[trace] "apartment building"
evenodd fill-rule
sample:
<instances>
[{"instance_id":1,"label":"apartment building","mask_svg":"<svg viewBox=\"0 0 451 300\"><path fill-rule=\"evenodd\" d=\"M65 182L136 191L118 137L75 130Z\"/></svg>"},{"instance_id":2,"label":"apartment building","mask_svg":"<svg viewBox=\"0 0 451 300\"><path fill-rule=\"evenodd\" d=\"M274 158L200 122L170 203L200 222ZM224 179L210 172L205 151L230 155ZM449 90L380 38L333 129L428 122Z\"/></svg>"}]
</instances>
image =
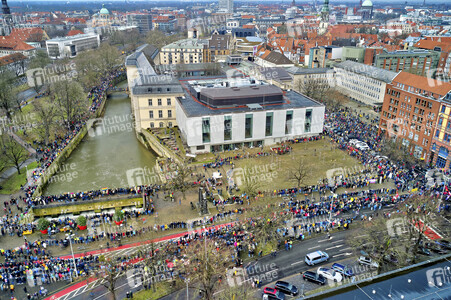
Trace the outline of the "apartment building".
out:
<instances>
[{"instance_id":1,"label":"apartment building","mask_svg":"<svg viewBox=\"0 0 451 300\"><path fill-rule=\"evenodd\" d=\"M376 55L375 64L376 67L396 72L403 71L419 75L425 75L431 70L436 69L439 61L440 52L425 50L399 50L397 51L387 52L385 51Z\"/></svg>"},{"instance_id":2,"label":"apartment building","mask_svg":"<svg viewBox=\"0 0 451 300\"><path fill-rule=\"evenodd\" d=\"M379 131L393 138L400 139L406 151L413 154L416 158L424 160L428 163L436 161L437 143L444 140L448 141L451 137L445 135L448 131L446 128L448 124L446 115L447 109L443 107L442 103L450 97L451 84L425 77L404 72L400 72L393 80L391 84L387 84L381 114ZM434 140L436 151L431 151Z\"/></svg>"},{"instance_id":3,"label":"apartment building","mask_svg":"<svg viewBox=\"0 0 451 300\"><path fill-rule=\"evenodd\" d=\"M181 63L186 64L208 62L207 54L208 40L194 39L183 39L185 40L180 40L165 46L161 48L160 55L160 64L168 65Z\"/></svg>"}]
</instances>

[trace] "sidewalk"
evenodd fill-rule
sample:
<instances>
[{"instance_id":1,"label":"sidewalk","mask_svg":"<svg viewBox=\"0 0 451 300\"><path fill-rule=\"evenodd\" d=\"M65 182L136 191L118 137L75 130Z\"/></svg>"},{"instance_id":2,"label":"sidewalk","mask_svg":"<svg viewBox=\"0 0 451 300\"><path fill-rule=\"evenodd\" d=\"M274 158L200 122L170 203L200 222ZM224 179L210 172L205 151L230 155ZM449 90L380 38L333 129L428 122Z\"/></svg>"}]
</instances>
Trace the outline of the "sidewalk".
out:
<instances>
[{"instance_id":1,"label":"sidewalk","mask_svg":"<svg viewBox=\"0 0 451 300\"><path fill-rule=\"evenodd\" d=\"M91 255L98 255L117 251L141 246L153 243L156 243L175 239L179 238L188 234L192 234L196 232L200 233L204 231L204 229L196 229L198 230L193 230L185 232L174 234L151 240L123 245L123 246L105 249L96 250L87 252L74 254L74 257L77 258L86 256ZM205 228L206 230L213 229L217 229L228 226L234 224L234 222L229 223L221 224ZM72 258L72 255L66 255L64 256L59 256L63 259L68 259Z\"/></svg>"},{"instance_id":2,"label":"sidewalk","mask_svg":"<svg viewBox=\"0 0 451 300\"><path fill-rule=\"evenodd\" d=\"M224 227L235 224L231 222L229 223L221 224L213 226L207 227L205 230L203 229L192 230L187 232L169 235L164 237L158 238L148 241L129 244L118 247L100 250L97 250L79 254L74 254L74 257L77 258L84 256L91 255L97 255L136 247L152 243L156 243L164 241L167 241L179 238L187 234L192 234L196 232L202 232L206 230L214 229L218 229ZM72 292L76 290L84 287L95 280L87 278L79 282L44 299L45 300L55 300L65 296ZM69 255L65 256L61 256L60 258L67 259L71 259L73 255Z\"/></svg>"}]
</instances>

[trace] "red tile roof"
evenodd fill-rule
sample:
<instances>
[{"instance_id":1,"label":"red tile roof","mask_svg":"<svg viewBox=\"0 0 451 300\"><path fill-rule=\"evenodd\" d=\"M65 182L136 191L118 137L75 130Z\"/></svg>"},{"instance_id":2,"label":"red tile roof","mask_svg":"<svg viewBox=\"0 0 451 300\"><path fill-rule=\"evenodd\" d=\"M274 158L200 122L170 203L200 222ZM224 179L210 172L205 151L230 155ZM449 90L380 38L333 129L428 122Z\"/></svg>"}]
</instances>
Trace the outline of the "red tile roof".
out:
<instances>
[{"instance_id":1,"label":"red tile roof","mask_svg":"<svg viewBox=\"0 0 451 300\"><path fill-rule=\"evenodd\" d=\"M393 80L393 82L397 82L406 85L404 86L409 86L434 93L444 97L447 93L451 91L451 83L432 79L417 75L406 72L400 72Z\"/></svg>"},{"instance_id":2,"label":"red tile roof","mask_svg":"<svg viewBox=\"0 0 451 300\"><path fill-rule=\"evenodd\" d=\"M20 53L15 53L1 57L0 58L0 66L5 66L9 64L27 59L27 57Z\"/></svg>"}]
</instances>

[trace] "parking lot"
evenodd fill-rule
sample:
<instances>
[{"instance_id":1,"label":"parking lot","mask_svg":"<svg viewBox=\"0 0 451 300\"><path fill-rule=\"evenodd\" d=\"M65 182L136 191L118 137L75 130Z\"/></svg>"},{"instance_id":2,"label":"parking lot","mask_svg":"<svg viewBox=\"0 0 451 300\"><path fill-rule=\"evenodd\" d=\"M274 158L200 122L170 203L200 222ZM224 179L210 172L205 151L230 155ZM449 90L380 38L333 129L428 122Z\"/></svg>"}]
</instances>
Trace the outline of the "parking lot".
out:
<instances>
[{"instance_id":1,"label":"parking lot","mask_svg":"<svg viewBox=\"0 0 451 300\"><path fill-rule=\"evenodd\" d=\"M348 258L339 261L322 263L312 267L308 266L304 263L299 269L301 270L296 274L283 278L277 279L279 280L288 282L297 287L299 291L299 295L306 294L320 288L325 289L333 288L337 286L346 284L351 282L355 282L377 275L376 269L363 265L359 265L357 256L356 257ZM341 282L334 282L330 280L323 286L303 279L302 275L306 270L308 271L317 272L318 268L330 268L335 262L346 266L351 269L354 275L353 277L344 277ZM262 297L264 287L274 287L276 281L262 287L254 294L258 298ZM286 296L289 298L293 296Z\"/></svg>"}]
</instances>

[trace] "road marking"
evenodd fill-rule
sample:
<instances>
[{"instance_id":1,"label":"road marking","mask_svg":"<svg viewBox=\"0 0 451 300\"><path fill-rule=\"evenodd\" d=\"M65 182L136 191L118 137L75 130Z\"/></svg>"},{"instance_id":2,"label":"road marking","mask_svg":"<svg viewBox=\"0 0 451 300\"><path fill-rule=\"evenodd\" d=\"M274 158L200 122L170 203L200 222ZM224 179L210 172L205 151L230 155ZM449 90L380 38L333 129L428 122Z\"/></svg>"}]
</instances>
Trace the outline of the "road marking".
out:
<instances>
[{"instance_id":1,"label":"road marking","mask_svg":"<svg viewBox=\"0 0 451 300\"><path fill-rule=\"evenodd\" d=\"M341 247L345 245L344 244L340 244L342 245L339 245L327 248L324 250L328 250Z\"/></svg>"},{"instance_id":2,"label":"road marking","mask_svg":"<svg viewBox=\"0 0 451 300\"><path fill-rule=\"evenodd\" d=\"M341 240L337 240L332 242L332 243L336 243L339 242L344 241L342 238Z\"/></svg>"},{"instance_id":3,"label":"road marking","mask_svg":"<svg viewBox=\"0 0 451 300\"><path fill-rule=\"evenodd\" d=\"M349 248L345 248L338 250L340 251L344 251L354 249L351 247L347 247Z\"/></svg>"},{"instance_id":4,"label":"road marking","mask_svg":"<svg viewBox=\"0 0 451 300\"><path fill-rule=\"evenodd\" d=\"M307 249L309 250L321 247L320 245L317 246L309 248Z\"/></svg>"},{"instance_id":5,"label":"road marking","mask_svg":"<svg viewBox=\"0 0 451 300\"><path fill-rule=\"evenodd\" d=\"M340 253L342 254L338 254L331 257L347 256L352 255L352 253Z\"/></svg>"},{"instance_id":6,"label":"road marking","mask_svg":"<svg viewBox=\"0 0 451 300\"><path fill-rule=\"evenodd\" d=\"M320 242L330 241L330 239L325 239L324 240L320 240L317 242L321 243Z\"/></svg>"},{"instance_id":7,"label":"road marking","mask_svg":"<svg viewBox=\"0 0 451 300\"><path fill-rule=\"evenodd\" d=\"M358 236L357 236L354 238L364 237L368 235L366 234Z\"/></svg>"},{"instance_id":8,"label":"road marking","mask_svg":"<svg viewBox=\"0 0 451 300\"><path fill-rule=\"evenodd\" d=\"M296 262L291 264L292 265L296 265L301 263L304 261L300 261Z\"/></svg>"}]
</instances>

